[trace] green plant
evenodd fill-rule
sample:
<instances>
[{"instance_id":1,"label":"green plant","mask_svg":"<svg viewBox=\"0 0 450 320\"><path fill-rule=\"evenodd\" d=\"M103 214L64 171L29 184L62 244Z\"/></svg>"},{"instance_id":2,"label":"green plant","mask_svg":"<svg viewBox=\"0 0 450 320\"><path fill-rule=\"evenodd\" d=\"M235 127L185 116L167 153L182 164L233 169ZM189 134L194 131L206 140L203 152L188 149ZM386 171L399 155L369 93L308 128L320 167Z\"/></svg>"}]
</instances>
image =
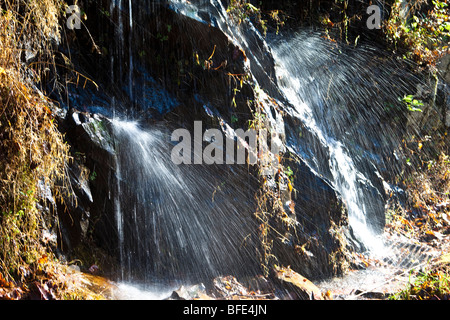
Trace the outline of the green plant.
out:
<instances>
[{"instance_id":1,"label":"green plant","mask_svg":"<svg viewBox=\"0 0 450 320\"><path fill-rule=\"evenodd\" d=\"M450 295L450 276L448 267L443 267L435 268L417 273L417 275L412 279L412 275L413 271L410 272L410 279L406 288L397 293L390 296L389 300L419 300L442 299L448 300Z\"/></svg>"},{"instance_id":2,"label":"green plant","mask_svg":"<svg viewBox=\"0 0 450 320\"><path fill-rule=\"evenodd\" d=\"M276 34L278 35L280 28L284 26L286 21L286 17L278 10L273 10L269 12L269 15L272 21L274 21L276 26Z\"/></svg>"},{"instance_id":3,"label":"green plant","mask_svg":"<svg viewBox=\"0 0 450 320\"><path fill-rule=\"evenodd\" d=\"M405 58L414 60L424 67L428 67L432 72L436 72L436 63L439 58L448 52L448 45L450 38L450 18L448 8L448 0L433 0L428 6L425 1L408 2L407 5L410 9L406 14L402 12L402 0L396 0L391 8L391 14L384 26L385 32L388 40L393 44L396 49L401 49L404 53Z\"/></svg>"},{"instance_id":4,"label":"green plant","mask_svg":"<svg viewBox=\"0 0 450 320\"><path fill-rule=\"evenodd\" d=\"M108 10L104 8L100 8L99 11L100 9L101 14L109 18L111 15L109 11L110 10Z\"/></svg>"},{"instance_id":5,"label":"green plant","mask_svg":"<svg viewBox=\"0 0 450 320\"><path fill-rule=\"evenodd\" d=\"M264 12L259 8L250 3L246 0L231 0L227 9L227 11L232 18L237 24L241 24L243 22L247 20L253 20L256 22L256 26L260 28L264 36L267 36L268 27L269 20L276 29L276 34L278 34L281 27L285 25L287 18L283 11L277 10L271 10L267 12Z\"/></svg>"},{"instance_id":6,"label":"green plant","mask_svg":"<svg viewBox=\"0 0 450 320\"><path fill-rule=\"evenodd\" d=\"M284 169L284 172L289 179L292 184L293 184L294 176L294 174L291 168L290 167L289 165L288 167Z\"/></svg>"},{"instance_id":7,"label":"green plant","mask_svg":"<svg viewBox=\"0 0 450 320\"><path fill-rule=\"evenodd\" d=\"M91 181L95 181L97 177L97 175L96 171L93 171L89 176L89 180Z\"/></svg>"},{"instance_id":8,"label":"green plant","mask_svg":"<svg viewBox=\"0 0 450 320\"><path fill-rule=\"evenodd\" d=\"M403 102L407 107L408 110L414 112L419 111L417 112L422 112L422 109L418 108L419 107L423 107L424 105L422 101L417 99L416 98L415 100L413 95L406 95L402 98L399 98L399 101Z\"/></svg>"}]
</instances>

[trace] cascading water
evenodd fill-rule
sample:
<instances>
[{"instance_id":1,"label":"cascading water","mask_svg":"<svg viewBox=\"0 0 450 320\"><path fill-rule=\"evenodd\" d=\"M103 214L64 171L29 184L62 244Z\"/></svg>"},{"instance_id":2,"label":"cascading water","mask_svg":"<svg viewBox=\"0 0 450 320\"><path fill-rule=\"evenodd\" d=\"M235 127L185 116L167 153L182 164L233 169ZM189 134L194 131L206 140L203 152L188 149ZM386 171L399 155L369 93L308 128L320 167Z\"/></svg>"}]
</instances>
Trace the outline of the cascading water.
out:
<instances>
[{"instance_id":1,"label":"cascading water","mask_svg":"<svg viewBox=\"0 0 450 320\"><path fill-rule=\"evenodd\" d=\"M353 230L354 234L368 249L380 253L383 248L381 240L377 239L366 216L369 208L366 208L365 190L359 189L359 183L373 187L370 182L356 167L351 158L347 153L343 144L334 138L327 135L327 126L334 125L330 123L321 123L312 107L303 101L301 97L306 97L305 91L310 90L304 80L313 82L318 80L312 78L308 79L304 60L292 53L292 46L287 43L275 49L275 60L277 64L277 72L281 89L291 104L293 109L290 114L303 122L311 133L316 136L322 147L328 151L329 164L318 164L319 159L313 158L311 165L319 172L323 172L328 169L331 173L330 180L333 185L343 197L349 212L349 223ZM322 94L317 87L316 100L312 103L321 104ZM295 152L296 139L290 147ZM321 165L329 166L325 169L320 168ZM287 57L286 52L290 52Z\"/></svg>"},{"instance_id":2,"label":"cascading water","mask_svg":"<svg viewBox=\"0 0 450 320\"><path fill-rule=\"evenodd\" d=\"M341 195L348 209L349 223L354 236L371 255L378 258L396 257L397 265L409 259L400 254L395 247L403 244L387 243L383 237L386 199L384 195L386 185L379 172L393 174L397 173L393 152L400 143L403 128L398 124L395 129L386 122L387 106L395 105L397 99L407 92L414 92L416 85L422 82L407 72L401 72L405 67L396 63L390 56L385 56L374 47L362 46L348 50L321 37L317 34L303 31L271 40L276 67L278 84L288 101L286 110L290 117L300 119L302 124L306 127L309 135L302 136L302 131L292 127L287 128L287 147L302 158L318 173L324 176Z\"/></svg>"},{"instance_id":3,"label":"cascading water","mask_svg":"<svg viewBox=\"0 0 450 320\"><path fill-rule=\"evenodd\" d=\"M356 168L351 158L345 152L342 145L338 142L332 142L330 145L330 167L333 177L334 185L344 199L349 213L349 223L356 237L373 253L382 257L385 253L385 248L381 239L376 236L371 228L370 223L367 218L368 211L365 204L365 198L364 191L358 188L358 183L371 184Z\"/></svg>"},{"instance_id":4,"label":"cascading water","mask_svg":"<svg viewBox=\"0 0 450 320\"><path fill-rule=\"evenodd\" d=\"M294 41L286 41L286 37L278 36L279 42L274 41L274 57L279 86L272 81L274 75L268 74L268 70L264 68L264 61L271 49L259 32L249 23L249 30L245 31L234 24L229 18L223 5L218 1L204 1L197 5L191 5L182 1L172 1L172 5L181 13L203 22L206 16L234 42L246 51L249 58L248 67L252 73L254 81L276 98L283 99L283 94L289 106L285 106L291 116L300 119L321 144L329 158L328 163L317 166L317 162L324 159L317 159L315 154L310 157L305 158L303 153L299 155L319 174L331 173L328 178L344 199L349 211L349 218L354 234L366 248L380 252L382 248L382 243L375 235L380 232L380 227L375 225L382 225L380 214L384 214L384 202L380 199L373 199L367 201L369 197L375 198L380 197L379 192L354 164L351 155L347 154L345 145L340 142L340 137L331 135L331 131L343 124L335 120L343 116L335 113L327 119L317 113L328 111L321 109L320 105L325 105L330 91L322 92L322 88L316 88L313 82L328 83L334 79L316 78L312 73L314 69L309 69L308 58L315 54L315 60L325 64L329 62L330 48L325 46L323 42L318 43L321 51L311 45L311 41L318 41L318 36L314 35L300 45ZM254 38L264 49L259 48L263 54L251 49L250 38ZM378 211L378 216L369 221L367 214L371 211ZM337 70L334 76L343 78L348 77L342 70ZM355 93L348 94L344 99L350 99L354 96L360 96L365 93ZM298 143L295 138L293 145L288 145L294 152ZM309 146L310 152L317 151ZM344 85L341 80L338 85Z\"/></svg>"},{"instance_id":5,"label":"cascading water","mask_svg":"<svg viewBox=\"0 0 450 320\"><path fill-rule=\"evenodd\" d=\"M252 207L251 182L246 183L241 180L246 168L227 169L208 166L177 166L171 161L170 134L157 129L143 129L135 122L115 120L113 124L117 157L117 177L119 181L118 192L115 201L120 256L124 281L140 280L147 284L155 281L184 280L205 280L229 272L248 276L257 273L258 261L254 259L256 252L252 237L256 227L251 220Z\"/></svg>"},{"instance_id":6,"label":"cascading water","mask_svg":"<svg viewBox=\"0 0 450 320\"><path fill-rule=\"evenodd\" d=\"M339 124L327 123L319 123L315 113L320 112L312 110L314 102L323 103L317 99L323 99L322 92L316 94L315 101L309 101L312 106L307 105L301 98L312 94L308 91L316 90L306 86L308 81L323 81L310 75L305 75L303 71L305 62L304 56L307 49L287 41L283 37L282 44L275 48L274 60L277 65L277 73L282 79L278 88L273 83L271 79L273 75L267 74L262 59L267 59L267 55L261 55L256 51L252 51L247 34L256 39L266 49L260 50L265 54L272 51L256 29L249 22L250 30L246 32L236 26L229 18L223 5L218 1L205 1L195 6L182 1L172 1L172 5L181 13L203 22L206 16L231 39L247 52L249 59L249 68L252 72L254 81L259 84L277 98L278 89L282 92L292 106L291 116L299 118L317 138L327 152L330 159L326 169L319 168L313 163L319 160L313 158L305 159L318 173L331 172L332 176L328 177L335 187L341 194L345 200L349 210L349 218L355 234L367 247L381 249L380 241L375 239L374 232L371 227L371 222L367 221L366 212L371 210L367 204L365 193L360 187L361 182L372 189L370 181L357 169L338 137L333 138L328 135L327 125L339 126ZM322 52L313 51L317 59L327 58L329 48L324 48ZM286 57L287 52L291 52L291 56ZM385 208L377 208L378 212ZM336 74L337 78L343 74ZM384 206L383 202L378 205Z\"/></svg>"}]
</instances>

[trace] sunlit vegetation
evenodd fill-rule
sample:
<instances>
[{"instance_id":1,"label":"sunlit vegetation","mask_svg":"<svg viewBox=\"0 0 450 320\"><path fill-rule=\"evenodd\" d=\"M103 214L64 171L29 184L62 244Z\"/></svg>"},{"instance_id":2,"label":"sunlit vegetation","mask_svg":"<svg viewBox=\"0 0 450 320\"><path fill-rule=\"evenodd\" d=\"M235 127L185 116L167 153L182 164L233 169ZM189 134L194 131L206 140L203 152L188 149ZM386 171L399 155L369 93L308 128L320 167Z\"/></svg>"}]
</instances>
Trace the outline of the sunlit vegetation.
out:
<instances>
[{"instance_id":1,"label":"sunlit vegetation","mask_svg":"<svg viewBox=\"0 0 450 320\"><path fill-rule=\"evenodd\" d=\"M227 11L237 24L241 24L243 22L247 20L252 20L256 22L256 26L260 28L263 34L266 35L268 30L268 22L275 25L276 30L277 34L281 27L285 26L285 21L286 17L282 11L278 10L263 11L261 8L257 7L247 0L231 0L227 9Z\"/></svg>"},{"instance_id":2,"label":"sunlit vegetation","mask_svg":"<svg viewBox=\"0 0 450 320\"><path fill-rule=\"evenodd\" d=\"M412 270L410 273L410 280L406 287L399 292L394 294L389 297L390 300L450 300L450 269L448 265L439 265L423 271L418 271Z\"/></svg>"},{"instance_id":3,"label":"sunlit vegetation","mask_svg":"<svg viewBox=\"0 0 450 320\"><path fill-rule=\"evenodd\" d=\"M412 124L414 133L409 132L404 136L403 144L400 148L404 155L406 164L405 169L397 178L399 183L405 186L408 197L408 207L407 212L403 212L398 220L409 233L413 232L416 238L441 240L443 231L447 235L450 224L449 216L450 200L450 168L447 129L440 118L445 117L436 105L437 86L439 82L436 66L438 59L448 52L450 30L448 4L448 0L440 1L410 1L402 4L401 1L395 1L391 8L391 16L384 26L387 38L403 56L401 57L416 61L419 70L426 70L431 72L434 86L430 101L424 102L413 95L407 95L398 98L407 108L409 112L423 112L416 124Z\"/></svg>"},{"instance_id":4,"label":"sunlit vegetation","mask_svg":"<svg viewBox=\"0 0 450 320\"><path fill-rule=\"evenodd\" d=\"M429 67L431 71L436 72L436 61L445 54L449 52L450 30L450 21L448 0L418 1L409 1L405 3L402 1L396 0L391 8L391 14L384 27L387 38L399 51L403 52L405 58L413 60L418 63L421 67Z\"/></svg>"},{"instance_id":5,"label":"sunlit vegetation","mask_svg":"<svg viewBox=\"0 0 450 320\"><path fill-rule=\"evenodd\" d=\"M64 8L59 0L31 1L8 0L1 2L0 29L0 299L18 299L35 294L39 298L65 298L75 293L69 293L64 273L65 267L57 260L50 247L50 236L44 230L57 229L57 218L41 210L50 191L54 197L60 196L67 183L65 169L69 160L68 147L56 124L54 112L56 106L36 87L54 63L51 42L51 38L58 39L60 30L58 18ZM33 55L35 63L33 67L27 66L23 59L27 55Z\"/></svg>"},{"instance_id":6,"label":"sunlit vegetation","mask_svg":"<svg viewBox=\"0 0 450 320\"><path fill-rule=\"evenodd\" d=\"M432 136L426 136L421 139L414 136L409 139L405 139L403 148L406 155L406 169L399 177L399 183L405 186L407 197L406 203L388 211L387 232L393 234L400 235L415 243L420 243L444 252L448 252L448 236L450 232L450 165L446 132L441 135L437 132L432 132ZM411 270L411 281L404 290L392 297L396 299L448 299L450 290L449 281L450 271L447 260L445 265L439 265L439 267L426 265L425 270Z\"/></svg>"},{"instance_id":7,"label":"sunlit vegetation","mask_svg":"<svg viewBox=\"0 0 450 320\"><path fill-rule=\"evenodd\" d=\"M439 82L437 64L440 58L449 52L450 28L448 1L417 1L414 6L410 3L402 6L400 1L395 1L391 9L391 16L384 26L387 38L402 58L415 61L419 71L424 70L430 73L435 84L432 101L424 104L410 95L403 97L402 101L407 107L409 111L426 111L417 125L419 134L405 135L403 149L406 161L406 168L399 178L400 182L405 186L408 198L406 207L395 215L391 224L396 232L436 248L440 248L445 252L447 246L445 240L449 233L450 223L450 169L447 128L439 121L429 115L442 113L436 105L435 101ZM392 297L395 299L411 299L415 300L432 299L448 299L450 290L449 281L449 266L439 266L439 268L429 267L424 271L412 270L412 280L404 290Z\"/></svg>"}]
</instances>

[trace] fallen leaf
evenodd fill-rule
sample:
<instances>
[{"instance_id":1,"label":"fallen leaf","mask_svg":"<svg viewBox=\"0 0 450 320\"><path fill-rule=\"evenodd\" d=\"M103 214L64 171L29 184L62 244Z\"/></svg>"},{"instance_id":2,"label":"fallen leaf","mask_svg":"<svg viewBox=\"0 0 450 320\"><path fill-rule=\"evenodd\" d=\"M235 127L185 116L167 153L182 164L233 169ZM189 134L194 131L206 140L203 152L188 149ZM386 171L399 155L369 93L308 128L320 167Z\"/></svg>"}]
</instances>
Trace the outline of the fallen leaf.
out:
<instances>
[{"instance_id":1,"label":"fallen leaf","mask_svg":"<svg viewBox=\"0 0 450 320\"><path fill-rule=\"evenodd\" d=\"M441 233L436 231L429 230L424 233L430 238L435 239L442 240L444 237Z\"/></svg>"},{"instance_id":2,"label":"fallen leaf","mask_svg":"<svg viewBox=\"0 0 450 320\"><path fill-rule=\"evenodd\" d=\"M7 281L6 278L5 280L3 276L0 272L0 287L11 287L12 285L12 283Z\"/></svg>"}]
</instances>

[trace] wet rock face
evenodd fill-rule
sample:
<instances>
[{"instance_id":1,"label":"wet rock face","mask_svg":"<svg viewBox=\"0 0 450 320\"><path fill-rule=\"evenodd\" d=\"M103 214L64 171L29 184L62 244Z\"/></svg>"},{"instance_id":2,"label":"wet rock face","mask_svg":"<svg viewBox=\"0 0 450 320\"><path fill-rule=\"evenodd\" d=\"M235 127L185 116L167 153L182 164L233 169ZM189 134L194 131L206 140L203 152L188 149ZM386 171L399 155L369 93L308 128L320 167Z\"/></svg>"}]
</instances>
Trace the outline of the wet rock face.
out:
<instances>
[{"instance_id":1,"label":"wet rock face","mask_svg":"<svg viewBox=\"0 0 450 320\"><path fill-rule=\"evenodd\" d=\"M57 203L58 213L62 230L61 235L60 246L63 251L69 252L86 239L87 235L95 230L94 236L99 237L102 244L107 248L116 248L115 242L116 236L111 234L112 230L103 218L109 212L113 212L113 207L110 199L113 192L110 187L114 185L114 145L108 129L109 124L107 119L97 115L81 112L71 109L67 114L64 119L60 119L60 129L66 134L66 138L71 147L71 152L73 159L68 165L70 184L68 191L63 195L64 203Z\"/></svg>"},{"instance_id":2,"label":"wet rock face","mask_svg":"<svg viewBox=\"0 0 450 320\"><path fill-rule=\"evenodd\" d=\"M114 150L118 137L112 137L113 131L108 120L102 117L72 110L68 114L65 121L66 135L75 151L76 160L69 167L73 193L67 200L68 206L61 206L60 219L63 231L62 248L70 250L84 240L88 231L92 233L98 244L112 254L118 256L118 238L115 213L116 207L114 200L117 190L116 155ZM282 265L290 265L293 269L310 278L318 278L342 272L346 268L341 265L345 260L342 233L346 226L346 214L342 204L333 189L324 181L314 175L306 165L292 163L295 173L294 186L299 191L291 196L295 206L296 219L299 223L297 229L287 236L290 242L282 242L275 236L273 252ZM143 237L132 232L125 237L128 248L136 254L130 257L139 269L162 273L161 269L173 270L168 266L175 261L180 268L187 265L173 257L162 257L149 242L148 252L155 255L151 262L161 261L158 267L146 266L150 258L139 254L140 246L135 246L143 241ZM215 224L208 227L217 230L217 240L222 232L227 233L230 241L235 242L252 232L256 233L257 227L252 218L253 210L242 202L240 216L249 224L242 233L236 224L232 224L233 231L228 228L220 215L215 219ZM236 192L247 178L248 172L234 167L234 174L221 177L223 168L206 167L202 170L215 171L215 177L210 179L212 187L222 186L225 180L231 194ZM133 224L133 211L129 208L136 208L136 199L132 196L133 188L130 181L121 181L121 201L128 226L126 230L132 230L139 228ZM246 261L248 269L257 268L258 262L256 254L258 242L254 235L246 239L246 247L255 246L253 250L245 250L246 254L241 261ZM218 205L222 201L227 201L226 189L209 189L208 184L203 184L204 192L215 195L211 205ZM249 199L256 193L257 185L253 184L253 189L243 190ZM281 221L274 221L274 227L279 230L286 230ZM240 272L240 266L227 266L229 271ZM221 265L226 265L228 250L218 261L225 259ZM204 179L203 173L196 171L197 179ZM231 207L240 205L226 202L222 205ZM146 209L143 203L139 210L140 214ZM186 258L181 247L180 256ZM167 236L170 229L162 232ZM165 243L172 248L174 243ZM158 199L166 195L156 195ZM140 277L137 273L133 276Z\"/></svg>"},{"instance_id":3,"label":"wet rock face","mask_svg":"<svg viewBox=\"0 0 450 320\"><path fill-rule=\"evenodd\" d=\"M248 88L238 88L240 76L245 74L244 65L246 58L245 53L228 39L224 33L212 25L189 18L170 9L168 1L152 2L133 2L131 9L127 1L120 9L107 0L102 3L87 1L82 9L89 15L97 18L87 20L86 25L92 37L82 30L70 32L72 37L69 46L73 48L71 54L86 73L99 84L102 90L107 94L103 102L116 110L117 114L130 115L141 118L159 119L176 108L188 109L185 115L203 117L203 108L198 96L229 113L234 97L236 112L249 112L244 98L252 94ZM71 103L75 106L92 110L92 105L103 103L97 99L88 99L72 97ZM92 50L93 42L98 50ZM130 23L130 13L133 19Z\"/></svg>"},{"instance_id":4,"label":"wet rock face","mask_svg":"<svg viewBox=\"0 0 450 320\"><path fill-rule=\"evenodd\" d=\"M286 227L282 220L275 220L273 227L278 230L285 230L285 241L280 241L280 237L273 236L273 252L281 266L292 266L292 269L311 279L317 279L345 272L347 266L346 249L347 243L345 239L349 229L346 208L336 191L324 180L314 174L306 164L299 159L286 163L285 167L289 166L293 171L293 185L295 189L291 194L290 199L282 199L284 203L286 212L294 217L297 222L295 229ZM286 157L295 159L294 155L290 154Z\"/></svg>"},{"instance_id":5,"label":"wet rock face","mask_svg":"<svg viewBox=\"0 0 450 320\"><path fill-rule=\"evenodd\" d=\"M450 55L448 54L444 56L443 56L438 63L438 68L439 72L442 76L446 83L450 84Z\"/></svg>"}]
</instances>

